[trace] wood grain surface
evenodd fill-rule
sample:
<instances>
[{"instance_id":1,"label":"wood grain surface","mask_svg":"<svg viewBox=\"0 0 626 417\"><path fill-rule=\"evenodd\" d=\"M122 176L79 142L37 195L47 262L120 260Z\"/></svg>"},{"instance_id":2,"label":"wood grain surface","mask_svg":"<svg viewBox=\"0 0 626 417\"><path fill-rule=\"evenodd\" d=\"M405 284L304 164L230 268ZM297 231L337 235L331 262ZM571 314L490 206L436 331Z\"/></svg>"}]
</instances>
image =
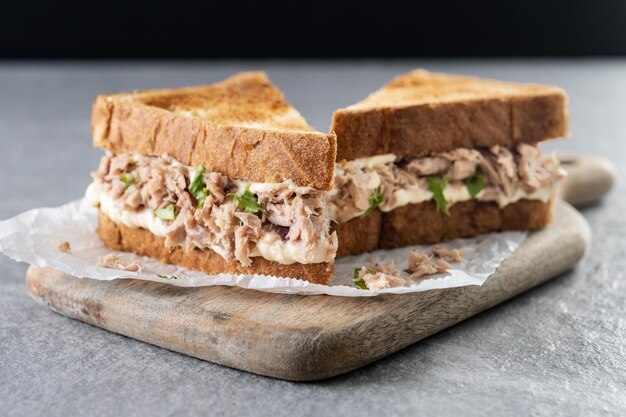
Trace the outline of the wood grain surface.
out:
<instances>
[{"instance_id":1,"label":"wood grain surface","mask_svg":"<svg viewBox=\"0 0 626 417\"><path fill-rule=\"evenodd\" d=\"M325 296L280 295L230 287L182 288L165 284L133 280L101 281L75 278L46 268L32 267L27 271L27 288L34 299L61 314L146 342L206 360L264 375L291 380L317 380L344 373L370 363L519 294L569 269L582 258L589 244L591 233L585 219L567 203L559 202L556 207L555 220L548 228L531 234L515 253L503 263L484 285L399 295L386 295L368 298L352 298Z\"/></svg>"}]
</instances>

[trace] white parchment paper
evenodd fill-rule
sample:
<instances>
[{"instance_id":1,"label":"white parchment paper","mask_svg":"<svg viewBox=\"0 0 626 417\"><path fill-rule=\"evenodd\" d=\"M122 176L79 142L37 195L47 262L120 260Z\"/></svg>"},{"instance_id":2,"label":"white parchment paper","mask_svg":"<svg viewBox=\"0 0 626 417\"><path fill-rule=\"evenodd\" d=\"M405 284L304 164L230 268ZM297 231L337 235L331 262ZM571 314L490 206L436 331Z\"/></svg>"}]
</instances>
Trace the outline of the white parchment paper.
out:
<instances>
[{"instance_id":1,"label":"white parchment paper","mask_svg":"<svg viewBox=\"0 0 626 417\"><path fill-rule=\"evenodd\" d=\"M414 283L409 286L373 291L342 285L352 283L353 268L378 263L388 263L393 260L398 268L404 270L408 265L408 256L411 250L416 249L429 254L432 246L414 246L391 250L380 250L365 254L340 258L336 261L334 278L329 285L313 284L302 280L261 275L232 275L228 274L210 275L173 265L164 264L156 260L120 251L124 261L137 261L142 267L141 273L98 267L98 258L111 253L102 243L94 231L97 225L97 212L81 199L56 208L42 208L34 209L0 222L0 251L15 260L39 266L45 266L77 277L104 280L130 278L161 282L184 287L226 285L277 293L320 294L339 296L373 296L386 293L398 294L471 285L482 285L503 261L514 252L527 235L523 232L492 233L475 238L452 240L439 245L451 248L469 248L461 262L454 264L455 269ZM71 246L71 254L60 252L57 248L60 241L68 241Z\"/></svg>"}]
</instances>

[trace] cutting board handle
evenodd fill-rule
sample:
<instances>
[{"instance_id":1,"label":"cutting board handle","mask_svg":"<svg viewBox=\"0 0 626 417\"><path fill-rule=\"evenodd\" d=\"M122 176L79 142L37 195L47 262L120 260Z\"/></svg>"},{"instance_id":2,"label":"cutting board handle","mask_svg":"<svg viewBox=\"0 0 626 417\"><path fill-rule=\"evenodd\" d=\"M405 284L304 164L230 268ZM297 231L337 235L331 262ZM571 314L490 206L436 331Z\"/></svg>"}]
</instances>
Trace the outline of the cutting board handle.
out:
<instances>
[{"instance_id":1,"label":"cutting board handle","mask_svg":"<svg viewBox=\"0 0 626 417\"><path fill-rule=\"evenodd\" d=\"M581 154L566 154L558 157L563 168L567 172L567 176L560 186L560 195L562 199L574 206L579 207L596 202L611 190L616 178L616 169L613 163L605 158L597 156Z\"/></svg>"}]
</instances>

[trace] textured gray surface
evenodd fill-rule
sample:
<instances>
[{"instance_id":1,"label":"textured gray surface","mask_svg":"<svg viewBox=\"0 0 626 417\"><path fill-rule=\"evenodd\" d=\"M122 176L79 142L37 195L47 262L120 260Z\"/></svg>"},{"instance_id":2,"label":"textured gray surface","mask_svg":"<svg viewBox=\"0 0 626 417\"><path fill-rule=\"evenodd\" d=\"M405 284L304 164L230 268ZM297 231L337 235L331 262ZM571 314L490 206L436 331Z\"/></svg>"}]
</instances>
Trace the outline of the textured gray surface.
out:
<instances>
[{"instance_id":1,"label":"textured gray surface","mask_svg":"<svg viewBox=\"0 0 626 417\"><path fill-rule=\"evenodd\" d=\"M621 181L603 203L582 210L593 228L594 240L589 255L577 269L530 292L363 369L329 381L301 384L274 380L215 365L157 348L55 314L29 300L24 284L25 266L0 257L0 415L36 416L87 415L111 416L206 415L352 415L356 416L401 415L564 415L626 415L626 220L626 194ZM429 69L561 85L570 93L573 138L551 144L547 148L596 153L612 158L623 178L626 151L626 61L587 61L432 62L394 63L266 63L178 64L174 63L0 64L0 218L6 218L33 207L58 205L81 196L101 153L91 148L89 126L90 103L96 93L212 82L240 69L264 69L314 127L326 131L333 109L356 101L398 73L421 65Z\"/></svg>"}]
</instances>

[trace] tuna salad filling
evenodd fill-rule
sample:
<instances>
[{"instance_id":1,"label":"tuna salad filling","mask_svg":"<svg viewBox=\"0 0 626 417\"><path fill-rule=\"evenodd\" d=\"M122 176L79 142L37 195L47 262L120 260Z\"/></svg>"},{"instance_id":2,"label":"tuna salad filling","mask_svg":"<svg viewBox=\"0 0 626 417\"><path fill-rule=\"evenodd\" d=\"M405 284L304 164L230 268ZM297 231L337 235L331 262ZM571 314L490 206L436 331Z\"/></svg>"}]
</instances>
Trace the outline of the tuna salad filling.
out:
<instances>
[{"instance_id":1,"label":"tuna salad filling","mask_svg":"<svg viewBox=\"0 0 626 417\"><path fill-rule=\"evenodd\" d=\"M337 247L336 233L329 234L330 222L326 207L326 193L307 187L299 187L289 181L281 183L249 183L233 180L217 172L210 172L201 166L194 168L180 163L167 155L156 157L133 154L107 154L101 160L99 169L93 175L94 181L88 188L86 197L91 204L98 207L114 221L132 228L142 227L157 235L165 238L166 245L183 247L186 251L195 248L213 250L229 261L236 260L243 266L251 266L253 257L260 257L283 264L328 262L334 260Z\"/></svg>"},{"instance_id":2,"label":"tuna salad filling","mask_svg":"<svg viewBox=\"0 0 626 417\"><path fill-rule=\"evenodd\" d=\"M493 146L489 148L469 149L461 148L448 152L433 154L427 157L409 159L392 154L388 154L337 163L335 174L335 189L330 192L329 209L331 218L338 223L365 216L375 209L387 212L402 206L434 200L439 211L449 215L449 207L456 203L473 199L496 203L503 207L522 199L530 199L548 201L553 194L555 184L565 176L555 156L543 154L537 145L521 144L512 149L500 146Z\"/></svg>"}]
</instances>

